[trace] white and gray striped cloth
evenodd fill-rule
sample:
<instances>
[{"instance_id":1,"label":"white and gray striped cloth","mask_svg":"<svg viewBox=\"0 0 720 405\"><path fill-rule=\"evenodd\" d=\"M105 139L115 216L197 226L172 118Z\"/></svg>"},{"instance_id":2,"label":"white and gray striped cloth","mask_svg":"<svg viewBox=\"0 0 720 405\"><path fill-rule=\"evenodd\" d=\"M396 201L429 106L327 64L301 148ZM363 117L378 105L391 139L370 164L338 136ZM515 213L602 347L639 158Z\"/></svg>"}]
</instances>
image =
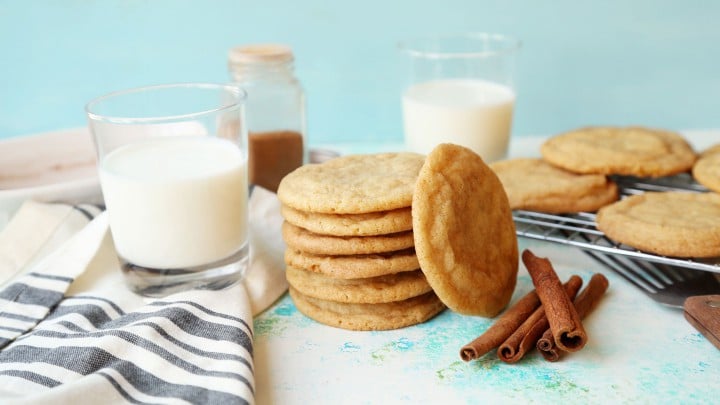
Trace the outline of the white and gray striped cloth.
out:
<instances>
[{"instance_id":1,"label":"white and gray striped cloth","mask_svg":"<svg viewBox=\"0 0 720 405\"><path fill-rule=\"evenodd\" d=\"M41 240L30 240L18 249L18 241L7 234L33 234L28 226L37 228L37 214L44 209L57 210L54 206L33 203L22 208L0 236L0 243L12 240L16 248L9 250L0 248L0 277L5 277L0 292L0 403L42 403L65 404L94 403L137 403L141 404L192 403L213 404L254 403L253 340L252 317L278 298L286 289L282 261L283 246L277 232L281 220L275 194L255 189L251 203L251 217L254 222L251 267L244 282L220 291L196 290L178 293L161 299L146 299L129 292L124 286L107 228L107 218L103 212L64 243L41 258L26 252L46 249L53 235L68 227L72 209L56 217L57 229L46 232Z\"/></svg>"}]
</instances>

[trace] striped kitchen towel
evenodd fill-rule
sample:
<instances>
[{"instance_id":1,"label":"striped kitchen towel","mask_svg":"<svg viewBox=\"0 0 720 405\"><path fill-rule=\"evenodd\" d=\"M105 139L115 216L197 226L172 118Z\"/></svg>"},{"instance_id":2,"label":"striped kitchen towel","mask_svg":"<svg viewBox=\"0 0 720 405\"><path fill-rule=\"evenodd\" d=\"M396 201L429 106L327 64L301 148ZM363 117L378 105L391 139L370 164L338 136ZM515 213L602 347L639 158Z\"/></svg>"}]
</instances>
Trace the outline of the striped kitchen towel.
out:
<instances>
[{"instance_id":1,"label":"striped kitchen towel","mask_svg":"<svg viewBox=\"0 0 720 405\"><path fill-rule=\"evenodd\" d=\"M106 214L100 214L59 249L4 286L0 291L0 403L39 403L68 404L99 403L191 403L214 404L254 403L254 378L252 318L279 297L287 289L282 261L283 245L277 231L271 232L266 229L280 229L279 203L273 193L255 190L251 202L251 265L244 282L220 291L195 290L178 293L159 299L141 298L125 288L108 232Z\"/></svg>"}]
</instances>

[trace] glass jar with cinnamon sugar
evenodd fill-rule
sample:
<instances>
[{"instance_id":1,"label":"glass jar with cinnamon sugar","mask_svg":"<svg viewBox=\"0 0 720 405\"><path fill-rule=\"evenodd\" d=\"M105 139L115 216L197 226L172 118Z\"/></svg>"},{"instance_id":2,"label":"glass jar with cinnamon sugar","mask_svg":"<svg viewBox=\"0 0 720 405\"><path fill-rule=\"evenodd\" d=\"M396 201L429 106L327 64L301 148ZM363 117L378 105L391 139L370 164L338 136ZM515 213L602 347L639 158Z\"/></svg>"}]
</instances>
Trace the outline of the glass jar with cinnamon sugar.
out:
<instances>
[{"instance_id":1,"label":"glass jar with cinnamon sugar","mask_svg":"<svg viewBox=\"0 0 720 405\"><path fill-rule=\"evenodd\" d=\"M294 57L291 47L279 44L259 44L234 47L229 51L228 64L232 80L243 88L248 94L246 105L246 126L248 130L249 156L248 173L250 182L276 192L281 179L287 174L304 163L306 159L306 136L305 99L304 92L294 73Z\"/></svg>"}]
</instances>

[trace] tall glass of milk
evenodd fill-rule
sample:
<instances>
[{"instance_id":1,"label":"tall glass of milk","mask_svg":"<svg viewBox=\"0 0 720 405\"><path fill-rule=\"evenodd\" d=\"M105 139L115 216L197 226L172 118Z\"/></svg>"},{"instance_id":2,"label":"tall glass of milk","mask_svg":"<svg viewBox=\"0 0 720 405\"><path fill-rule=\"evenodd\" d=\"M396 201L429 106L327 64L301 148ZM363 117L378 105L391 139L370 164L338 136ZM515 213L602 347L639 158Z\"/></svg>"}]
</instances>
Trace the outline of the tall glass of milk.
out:
<instances>
[{"instance_id":1,"label":"tall glass of milk","mask_svg":"<svg viewBox=\"0 0 720 405\"><path fill-rule=\"evenodd\" d=\"M510 137L514 105L516 96L513 80L515 57L520 47L519 41L503 35L483 33L470 33L408 40L399 45L405 64L403 75L406 79L402 96L404 134L406 146L409 150L421 153L428 153L439 143L453 143L468 147L476 152L488 163L506 157Z\"/></svg>"},{"instance_id":2,"label":"tall glass of milk","mask_svg":"<svg viewBox=\"0 0 720 405\"><path fill-rule=\"evenodd\" d=\"M158 296L193 288L216 289L225 287L240 280L249 264L248 223L247 133L244 116L245 93L238 86L194 83L153 86L121 91L102 96L89 102L86 107L89 125L97 150L100 181L110 225L110 230L126 281L131 290L143 295Z\"/></svg>"}]
</instances>

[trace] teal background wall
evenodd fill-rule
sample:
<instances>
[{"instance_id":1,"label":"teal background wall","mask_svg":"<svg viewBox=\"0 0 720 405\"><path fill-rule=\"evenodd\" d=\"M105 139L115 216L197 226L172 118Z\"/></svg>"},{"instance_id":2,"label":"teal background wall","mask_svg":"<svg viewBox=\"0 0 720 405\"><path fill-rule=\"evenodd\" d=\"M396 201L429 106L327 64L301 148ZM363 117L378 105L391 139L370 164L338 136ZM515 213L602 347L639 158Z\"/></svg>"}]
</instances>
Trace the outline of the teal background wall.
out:
<instances>
[{"instance_id":1,"label":"teal background wall","mask_svg":"<svg viewBox=\"0 0 720 405\"><path fill-rule=\"evenodd\" d=\"M183 81L227 81L226 52L233 45L260 42L284 42L295 48L297 73L307 92L311 143L350 141L396 142L402 139L399 93L401 79L396 44L399 40L420 35L474 31L490 31L514 35L523 41L517 80L518 99L514 128L515 135L549 134L587 124L637 124L678 129L720 129L720 1L642 0L575 1L399 0L329 1L313 0L224 0L212 1L190 0L0 0L0 138L85 125L83 106L89 99L107 92L135 86Z\"/></svg>"}]
</instances>

